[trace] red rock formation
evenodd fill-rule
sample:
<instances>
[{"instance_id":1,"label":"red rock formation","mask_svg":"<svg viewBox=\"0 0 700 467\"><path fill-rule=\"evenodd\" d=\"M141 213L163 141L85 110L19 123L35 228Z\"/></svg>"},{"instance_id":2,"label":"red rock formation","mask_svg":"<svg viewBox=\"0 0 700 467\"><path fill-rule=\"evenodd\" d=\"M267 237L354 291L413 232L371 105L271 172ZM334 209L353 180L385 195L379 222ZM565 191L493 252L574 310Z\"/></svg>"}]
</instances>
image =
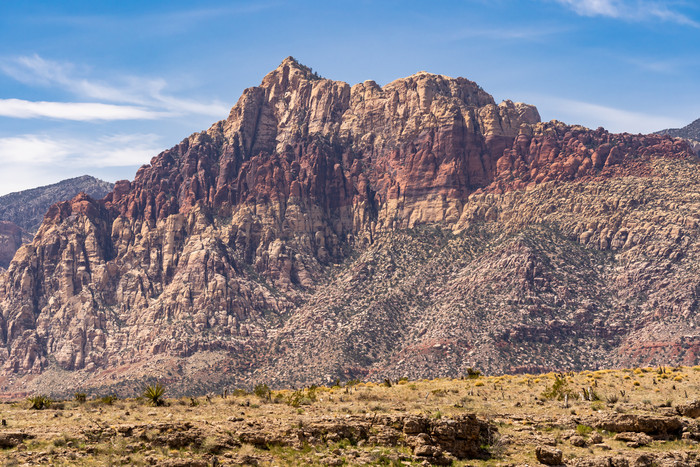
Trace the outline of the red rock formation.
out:
<instances>
[{"instance_id":1,"label":"red rock formation","mask_svg":"<svg viewBox=\"0 0 700 467\"><path fill-rule=\"evenodd\" d=\"M253 370L264 368L271 380L303 382L319 378L301 372L297 378L284 377L274 361L284 345L292 346L288 353L304 363L300 348L311 354L324 347L318 343L351 313L346 295L320 311L309 304L322 301L320 284L343 277L337 268L353 254L362 254L391 232L431 223L459 233L480 222L499 222L513 192L555 182L575 184L653 175L655 160L696 161L688 145L665 136L619 135L555 122L541 123L535 107L508 101L498 104L473 82L420 72L382 87L370 81L354 86L319 78L289 57L258 86L245 91L227 118L160 154L140 169L133 181L122 181L100 202L83 195L51 207L34 241L20 250L6 274L0 278L3 342L0 357L5 375L45 372L52 364L90 378L90 384L103 384L99 370L114 366L139 374L148 373L148 363L161 359L189 359L208 351L233 380L254 381ZM420 325L411 320L415 333L398 340L402 304L369 301L378 314L356 324L356 331L386 336L386 346L378 340L362 350L353 350L352 334L338 333L341 338L325 357L319 354L323 375L345 376L352 366L366 372L375 363L374 374L387 374L393 356L420 341ZM570 328L556 321L515 332L518 340L536 339L553 328L564 337ZM362 274L347 276L348 283L365 280L385 288L395 279L377 282L377 271L369 264ZM505 351L502 363L488 368L558 366L554 361L509 361ZM475 347L465 336L446 340L462 350L449 351L467 363L464 352ZM532 271L510 287L536 294ZM603 242L611 233L596 226L586 238ZM520 212L514 218L522 219L501 232L513 232L532 221ZM409 371L429 376L431 366L414 361ZM467 322L453 323L444 316L446 328L464 326L470 335L478 332ZM385 328L374 329L380 316L386 318ZM178 378L184 381L193 374L181 369ZM500 348L495 335L490 344Z\"/></svg>"}]
</instances>

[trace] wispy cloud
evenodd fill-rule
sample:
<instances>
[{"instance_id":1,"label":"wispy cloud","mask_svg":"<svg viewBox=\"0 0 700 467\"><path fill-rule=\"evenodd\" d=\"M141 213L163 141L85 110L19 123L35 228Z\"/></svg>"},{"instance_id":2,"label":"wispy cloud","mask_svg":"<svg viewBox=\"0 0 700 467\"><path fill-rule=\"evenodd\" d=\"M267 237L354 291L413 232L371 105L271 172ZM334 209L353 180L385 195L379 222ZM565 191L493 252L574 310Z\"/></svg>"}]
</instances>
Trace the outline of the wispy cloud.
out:
<instances>
[{"instance_id":1,"label":"wispy cloud","mask_svg":"<svg viewBox=\"0 0 700 467\"><path fill-rule=\"evenodd\" d=\"M152 119L167 115L166 113L153 111L138 107L95 103L50 102L36 101L29 101L17 99L0 99L0 116L25 119L32 118L48 118L78 121L113 120Z\"/></svg>"},{"instance_id":2,"label":"wispy cloud","mask_svg":"<svg viewBox=\"0 0 700 467\"><path fill-rule=\"evenodd\" d=\"M98 167L116 167L142 165L149 162L152 157L163 149L157 146L158 136L151 134L124 134L104 136L95 140L89 140L73 138L54 137L49 135L26 134L18 136L0 138L0 159L6 165L35 166L43 166L47 164L81 168Z\"/></svg>"},{"instance_id":3,"label":"wispy cloud","mask_svg":"<svg viewBox=\"0 0 700 467\"><path fill-rule=\"evenodd\" d=\"M700 28L700 23L677 9L678 1L648 0L554 0L558 3L564 5L580 15L592 17L599 16L635 21L657 20Z\"/></svg>"},{"instance_id":4,"label":"wispy cloud","mask_svg":"<svg viewBox=\"0 0 700 467\"><path fill-rule=\"evenodd\" d=\"M448 40L481 39L512 41L517 41L521 40L530 41L536 41L560 34L568 31L568 28L562 27L523 27L501 28L497 27L487 28L477 28L471 27L452 32L444 38Z\"/></svg>"},{"instance_id":5,"label":"wispy cloud","mask_svg":"<svg viewBox=\"0 0 700 467\"><path fill-rule=\"evenodd\" d=\"M80 69L72 64L47 60L37 55L17 57L0 61L0 71L18 81L31 86L55 87L70 92L80 100L97 100L101 103L80 103L36 102L20 101L16 99L8 99L5 105L13 108L18 115L2 115L24 118L41 117L50 111L52 118L62 118L73 120L109 119L99 115L116 115L118 119L137 119L194 114L220 118L228 114L228 108L219 102L202 102L177 97L166 92L167 82L161 78L148 78L127 76L108 82L85 78L90 69ZM21 116L16 108L21 106L25 109L32 108ZM128 104L132 106L107 105L101 102L108 102L112 104ZM84 117L80 119L79 111L84 111ZM42 112L41 106L49 109Z\"/></svg>"},{"instance_id":6,"label":"wispy cloud","mask_svg":"<svg viewBox=\"0 0 700 467\"><path fill-rule=\"evenodd\" d=\"M682 126L687 123L680 119L659 115L654 115L615 108L598 104L554 97L539 96L532 100L538 102L538 107L543 115L547 115L552 118L570 123L579 123L594 128L601 126L613 132L648 133L667 128L674 128Z\"/></svg>"}]
</instances>

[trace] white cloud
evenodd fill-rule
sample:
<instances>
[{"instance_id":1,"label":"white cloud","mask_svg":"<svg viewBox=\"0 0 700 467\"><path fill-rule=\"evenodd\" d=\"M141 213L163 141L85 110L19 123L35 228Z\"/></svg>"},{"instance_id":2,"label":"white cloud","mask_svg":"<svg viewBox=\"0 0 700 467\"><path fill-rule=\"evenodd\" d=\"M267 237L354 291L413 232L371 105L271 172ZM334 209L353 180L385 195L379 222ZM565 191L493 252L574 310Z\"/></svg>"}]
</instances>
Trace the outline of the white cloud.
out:
<instances>
[{"instance_id":1,"label":"white cloud","mask_svg":"<svg viewBox=\"0 0 700 467\"><path fill-rule=\"evenodd\" d=\"M78 121L112 120L152 119L168 115L167 113L154 111L134 106L128 106L94 103L50 102L40 101L36 102L17 99L0 99L0 116L25 119L32 118L48 118Z\"/></svg>"},{"instance_id":2,"label":"white cloud","mask_svg":"<svg viewBox=\"0 0 700 467\"><path fill-rule=\"evenodd\" d=\"M547 115L555 119L570 123L581 124L591 128L603 127L612 132L649 133L664 129L681 127L687 123L681 120L661 115L655 115L614 108L597 104L553 97L539 96L532 100L538 102L538 108L543 116Z\"/></svg>"},{"instance_id":3,"label":"white cloud","mask_svg":"<svg viewBox=\"0 0 700 467\"><path fill-rule=\"evenodd\" d=\"M55 137L44 135L27 134L19 136L0 138L0 161L4 167L11 166L38 167L48 165L79 168L132 166L145 164L162 150L157 144L158 136L150 134L134 134L105 136L95 140Z\"/></svg>"},{"instance_id":4,"label":"white cloud","mask_svg":"<svg viewBox=\"0 0 700 467\"><path fill-rule=\"evenodd\" d=\"M556 0L557 2L569 7L575 11L578 14L586 16L599 16L619 17L620 15L619 5L620 1L612 0Z\"/></svg>"},{"instance_id":5,"label":"white cloud","mask_svg":"<svg viewBox=\"0 0 700 467\"><path fill-rule=\"evenodd\" d=\"M599 16L635 21L652 20L660 20L700 28L700 23L673 8L678 2L674 1L654 0L554 0L571 9L579 15L592 17Z\"/></svg>"},{"instance_id":6,"label":"white cloud","mask_svg":"<svg viewBox=\"0 0 700 467\"><path fill-rule=\"evenodd\" d=\"M55 87L68 91L83 100L91 99L115 103L137 105L130 111L141 110L145 113L134 112L135 118L155 118L155 116L172 116L194 114L223 118L228 114L229 108L219 102L202 102L177 97L166 93L167 83L163 78L148 78L129 76L120 77L111 82L88 79L83 75L90 74L88 69L79 70L72 64L47 60L35 54L31 56L23 56L0 61L0 70L5 74L22 83L33 86ZM145 117L146 113L154 117Z\"/></svg>"}]
</instances>

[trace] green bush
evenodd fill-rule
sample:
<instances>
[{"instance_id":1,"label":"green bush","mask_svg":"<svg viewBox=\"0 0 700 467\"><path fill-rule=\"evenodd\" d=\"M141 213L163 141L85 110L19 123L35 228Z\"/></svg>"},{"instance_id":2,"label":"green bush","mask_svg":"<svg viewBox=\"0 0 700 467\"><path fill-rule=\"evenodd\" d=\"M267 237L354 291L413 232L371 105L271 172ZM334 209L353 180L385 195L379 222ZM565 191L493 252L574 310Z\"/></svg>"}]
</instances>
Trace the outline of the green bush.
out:
<instances>
[{"instance_id":1,"label":"green bush","mask_svg":"<svg viewBox=\"0 0 700 467\"><path fill-rule=\"evenodd\" d=\"M568 383L565 377L555 376L555 380L552 387L542 393L542 396L546 399L550 399L563 400L567 396L570 398L574 399L578 397L575 393L568 388Z\"/></svg>"},{"instance_id":2,"label":"green bush","mask_svg":"<svg viewBox=\"0 0 700 467\"><path fill-rule=\"evenodd\" d=\"M35 410L42 410L50 407L52 401L48 397L41 395L36 395L28 398L28 402L30 403L30 409Z\"/></svg>"},{"instance_id":3,"label":"green bush","mask_svg":"<svg viewBox=\"0 0 700 467\"><path fill-rule=\"evenodd\" d=\"M474 379L479 378L482 374L480 371L475 369L471 367L467 368L467 375L469 379Z\"/></svg>"},{"instance_id":4,"label":"green bush","mask_svg":"<svg viewBox=\"0 0 700 467\"><path fill-rule=\"evenodd\" d=\"M113 395L106 395L102 397L101 396L100 400L103 404L108 405L113 405L113 404L117 399L117 397Z\"/></svg>"},{"instance_id":5,"label":"green bush","mask_svg":"<svg viewBox=\"0 0 700 467\"><path fill-rule=\"evenodd\" d=\"M287 400L287 404L293 407L298 407L302 405L308 405L312 404L313 400L306 394L305 394L303 390L297 390L288 396Z\"/></svg>"},{"instance_id":6,"label":"green bush","mask_svg":"<svg viewBox=\"0 0 700 467\"><path fill-rule=\"evenodd\" d=\"M254 394L261 399L266 400L271 400L271 391L267 384L261 383L257 385L256 385L253 391Z\"/></svg>"}]
</instances>

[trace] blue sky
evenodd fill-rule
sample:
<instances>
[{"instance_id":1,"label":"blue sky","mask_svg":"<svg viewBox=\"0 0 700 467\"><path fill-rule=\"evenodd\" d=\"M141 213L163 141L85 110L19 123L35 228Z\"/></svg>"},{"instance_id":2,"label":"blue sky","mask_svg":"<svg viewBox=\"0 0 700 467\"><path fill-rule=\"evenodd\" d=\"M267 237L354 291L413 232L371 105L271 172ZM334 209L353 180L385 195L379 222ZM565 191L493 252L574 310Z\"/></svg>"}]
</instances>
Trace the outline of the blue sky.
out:
<instances>
[{"instance_id":1,"label":"blue sky","mask_svg":"<svg viewBox=\"0 0 700 467\"><path fill-rule=\"evenodd\" d=\"M154 1L37 1L0 3L0 195L87 173L112 181L133 176L137 168L162 150L226 117L244 88L256 85L289 54L326 77L354 84L372 78L381 85L421 70L473 79L498 100L509 99L537 105L543 118L636 133L682 126L700 117L700 2L693 0L537 0L389 1Z\"/></svg>"}]
</instances>

